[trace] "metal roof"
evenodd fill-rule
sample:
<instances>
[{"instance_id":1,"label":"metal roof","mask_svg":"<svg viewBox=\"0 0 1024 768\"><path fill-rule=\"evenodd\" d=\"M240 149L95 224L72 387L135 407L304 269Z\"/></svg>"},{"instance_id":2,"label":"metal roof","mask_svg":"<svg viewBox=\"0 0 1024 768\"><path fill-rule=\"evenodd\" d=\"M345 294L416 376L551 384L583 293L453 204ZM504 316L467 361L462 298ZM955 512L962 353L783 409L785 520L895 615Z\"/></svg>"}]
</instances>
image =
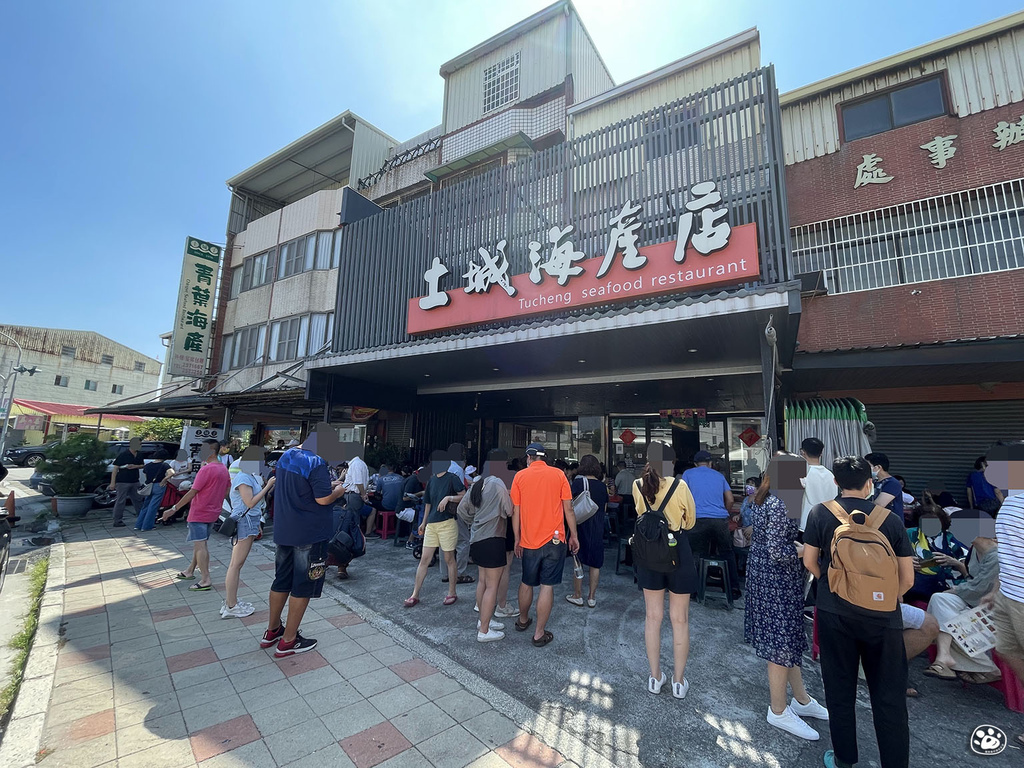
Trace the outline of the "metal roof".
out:
<instances>
[{"instance_id":1,"label":"metal roof","mask_svg":"<svg viewBox=\"0 0 1024 768\"><path fill-rule=\"evenodd\" d=\"M780 104L784 106L806 99L819 93L835 89L851 82L863 79L882 72L905 65L919 59L931 56L999 33L1024 24L1024 10L975 27L873 62L804 86L780 95Z\"/></svg>"},{"instance_id":2,"label":"metal roof","mask_svg":"<svg viewBox=\"0 0 1024 768\"><path fill-rule=\"evenodd\" d=\"M571 115L580 113L628 93L639 89L736 48L759 40L759 33L756 27L752 27L655 70L624 83L568 108L567 113Z\"/></svg>"},{"instance_id":3,"label":"metal roof","mask_svg":"<svg viewBox=\"0 0 1024 768\"><path fill-rule=\"evenodd\" d=\"M346 111L226 181L228 186L286 204L294 202L322 189L349 183L356 124L360 124L397 145L398 141L350 111Z\"/></svg>"},{"instance_id":4,"label":"metal roof","mask_svg":"<svg viewBox=\"0 0 1024 768\"><path fill-rule=\"evenodd\" d=\"M820 354L839 352L855 352L916 349L930 347L935 347L990 342L1006 341L1024 339L1024 334L1011 334L1006 335L979 337L965 337L947 340L926 342L886 344L851 347L842 347L828 348L811 351L797 349L796 354L800 356L808 356Z\"/></svg>"},{"instance_id":5,"label":"metal roof","mask_svg":"<svg viewBox=\"0 0 1024 768\"><path fill-rule=\"evenodd\" d=\"M103 415L114 416L115 414L101 408L97 409L91 409L87 406L83 405L27 400L15 398L14 405L51 416L71 416L82 417L102 412ZM144 420L136 416L124 415L118 415L118 420L136 422Z\"/></svg>"}]
</instances>

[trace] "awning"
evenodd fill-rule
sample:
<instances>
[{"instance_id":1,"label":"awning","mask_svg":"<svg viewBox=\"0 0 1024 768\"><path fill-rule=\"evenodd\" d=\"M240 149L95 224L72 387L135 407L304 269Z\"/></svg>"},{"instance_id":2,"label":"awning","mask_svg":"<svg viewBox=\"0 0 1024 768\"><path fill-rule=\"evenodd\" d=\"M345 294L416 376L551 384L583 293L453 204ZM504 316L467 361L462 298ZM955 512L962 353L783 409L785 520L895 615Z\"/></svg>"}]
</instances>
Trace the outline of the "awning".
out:
<instances>
[{"instance_id":1,"label":"awning","mask_svg":"<svg viewBox=\"0 0 1024 768\"><path fill-rule=\"evenodd\" d=\"M108 411L101 409L90 409L89 406L18 399L14 399L14 405L50 416L63 416L86 417L99 414L117 421L140 422L146 420L138 416L117 414L116 410Z\"/></svg>"},{"instance_id":2,"label":"awning","mask_svg":"<svg viewBox=\"0 0 1024 768\"><path fill-rule=\"evenodd\" d=\"M533 148L532 142L524 132L520 131L489 146L483 148L438 167L423 173L427 178L436 183L442 178L466 169L484 160L501 155L511 148L522 147Z\"/></svg>"}]
</instances>

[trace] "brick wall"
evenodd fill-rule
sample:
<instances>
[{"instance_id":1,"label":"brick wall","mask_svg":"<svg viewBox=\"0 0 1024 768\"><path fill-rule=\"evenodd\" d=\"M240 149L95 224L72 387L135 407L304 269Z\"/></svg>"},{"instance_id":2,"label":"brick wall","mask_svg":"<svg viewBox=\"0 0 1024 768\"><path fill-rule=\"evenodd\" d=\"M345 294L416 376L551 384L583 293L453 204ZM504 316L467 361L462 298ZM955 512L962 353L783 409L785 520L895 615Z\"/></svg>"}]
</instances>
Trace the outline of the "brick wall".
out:
<instances>
[{"instance_id":1,"label":"brick wall","mask_svg":"<svg viewBox=\"0 0 1024 768\"><path fill-rule=\"evenodd\" d=\"M936 342L1024 333L1024 269L836 295L803 298L798 342L802 352Z\"/></svg>"},{"instance_id":2,"label":"brick wall","mask_svg":"<svg viewBox=\"0 0 1024 768\"><path fill-rule=\"evenodd\" d=\"M790 225L795 226L981 186L1024 176L1024 142L999 150L992 146L997 140L993 130L999 121L1014 123L1022 117L1024 106L1018 103L961 118L945 116L845 143L837 153L786 166L786 176ZM883 184L870 184L854 189L858 166L865 155L874 153L882 158L881 166L894 180ZM957 134L955 154L942 169L933 168L927 151L919 148L936 137Z\"/></svg>"}]
</instances>

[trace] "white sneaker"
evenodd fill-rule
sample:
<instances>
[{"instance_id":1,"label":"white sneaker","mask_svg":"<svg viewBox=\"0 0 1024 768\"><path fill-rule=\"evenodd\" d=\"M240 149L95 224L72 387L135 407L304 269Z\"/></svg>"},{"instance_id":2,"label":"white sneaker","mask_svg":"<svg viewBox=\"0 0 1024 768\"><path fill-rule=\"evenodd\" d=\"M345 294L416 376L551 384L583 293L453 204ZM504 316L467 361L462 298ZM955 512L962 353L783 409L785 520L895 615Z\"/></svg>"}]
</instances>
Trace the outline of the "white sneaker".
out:
<instances>
[{"instance_id":1,"label":"white sneaker","mask_svg":"<svg viewBox=\"0 0 1024 768\"><path fill-rule=\"evenodd\" d=\"M685 678L681 683L674 680L672 682L672 696L678 699L683 699L686 697L689 687L689 682Z\"/></svg>"},{"instance_id":2,"label":"white sneaker","mask_svg":"<svg viewBox=\"0 0 1024 768\"><path fill-rule=\"evenodd\" d=\"M500 631L505 629L505 625L492 619L489 623L489 630L496 630ZM481 622L477 621L478 630L482 629L481 628Z\"/></svg>"},{"instance_id":3,"label":"white sneaker","mask_svg":"<svg viewBox=\"0 0 1024 768\"><path fill-rule=\"evenodd\" d=\"M475 603L473 611L479 613L479 605Z\"/></svg>"},{"instance_id":4,"label":"white sneaker","mask_svg":"<svg viewBox=\"0 0 1024 768\"><path fill-rule=\"evenodd\" d=\"M584 599L581 597L576 597L570 594L571 595L566 595L566 600L572 604L581 607L584 605Z\"/></svg>"},{"instance_id":5,"label":"white sneaker","mask_svg":"<svg viewBox=\"0 0 1024 768\"><path fill-rule=\"evenodd\" d=\"M795 698L790 701L790 709L797 715L803 718L808 717L825 721L829 721L829 715L827 709L821 705L811 696L810 701L805 705L798 702Z\"/></svg>"},{"instance_id":6,"label":"white sneaker","mask_svg":"<svg viewBox=\"0 0 1024 768\"><path fill-rule=\"evenodd\" d=\"M649 677L648 684L648 691L655 695L659 694L664 682L666 682L666 676L663 671L660 680L656 679L652 676Z\"/></svg>"},{"instance_id":7,"label":"white sneaker","mask_svg":"<svg viewBox=\"0 0 1024 768\"><path fill-rule=\"evenodd\" d=\"M781 715L775 714L769 705L767 712L767 722L771 725L804 739L811 741L815 741L819 740L820 736L817 731L807 724L797 715L793 711L788 705Z\"/></svg>"},{"instance_id":8,"label":"white sneaker","mask_svg":"<svg viewBox=\"0 0 1024 768\"><path fill-rule=\"evenodd\" d=\"M477 637L477 641L481 643L494 642L503 639L505 636L504 632L492 629L486 633L478 632Z\"/></svg>"},{"instance_id":9,"label":"white sneaker","mask_svg":"<svg viewBox=\"0 0 1024 768\"><path fill-rule=\"evenodd\" d=\"M495 607L494 616L497 618L503 618L518 617L519 611L518 607L510 604L503 609L499 606Z\"/></svg>"},{"instance_id":10,"label":"white sneaker","mask_svg":"<svg viewBox=\"0 0 1024 768\"><path fill-rule=\"evenodd\" d=\"M228 608L226 605L222 607L221 614L221 618L244 618L252 615L255 611L253 606L239 602L232 608Z\"/></svg>"}]
</instances>

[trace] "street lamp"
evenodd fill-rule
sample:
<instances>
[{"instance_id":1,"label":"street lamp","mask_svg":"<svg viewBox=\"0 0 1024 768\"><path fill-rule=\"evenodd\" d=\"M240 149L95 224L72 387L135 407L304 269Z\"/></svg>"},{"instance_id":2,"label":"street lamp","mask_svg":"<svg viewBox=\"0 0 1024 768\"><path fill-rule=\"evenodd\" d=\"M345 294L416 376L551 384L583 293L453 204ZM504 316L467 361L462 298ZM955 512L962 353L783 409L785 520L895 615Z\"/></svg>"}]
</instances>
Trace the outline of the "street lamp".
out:
<instances>
[{"instance_id":1,"label":"street lamp","mask_svg":"<svg viewBox=\"0 0 1024 768\"><path fill-rule=\"evenodd\" d=\"M29 368L21 365L22 347L14 337L0 330L0 335L12 342L18 348L18 356L17 361L7 376L2 376L3 387L0 391L0 407L6 402L6 406L4 410L2 428L0 428L0 461L6 448L6 442L11 412L13 407L15 386L18 373L26 373L32 377L38 370L36 366ZM7 394L8 378L10 382L10 395Z\"/></svg>"}]
</instances>

